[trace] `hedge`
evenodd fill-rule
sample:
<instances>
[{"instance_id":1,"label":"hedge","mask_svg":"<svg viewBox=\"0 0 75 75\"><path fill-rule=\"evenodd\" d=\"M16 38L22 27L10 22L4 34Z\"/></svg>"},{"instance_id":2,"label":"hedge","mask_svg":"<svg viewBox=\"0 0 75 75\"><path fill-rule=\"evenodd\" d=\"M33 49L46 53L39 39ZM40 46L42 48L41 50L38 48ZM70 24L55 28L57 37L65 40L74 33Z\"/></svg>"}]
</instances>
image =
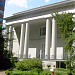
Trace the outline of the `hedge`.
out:
<instances>
[{"instance_id":1,"label":"hedge","mask_svg":"<svg viewBox=\"0 0 75 75\"><path fill-rule=\"evenodd\" d=\"M34 69L38 69L36 70L40 71L42 70L42 61L39 59L28 59L26 60L20 61L16 63L16 69L22 71L29 71Z\"/></svg>"},{"instance_id":2,"label":"hedge","mask_svg":"<svg viewBox=\"0 0 75 75\"><path fill-rule=\"evenodd\" d=\"M8 71L7 69L6 74L9 75L51 75L51 73L49 72L44 71L39 73L35 71L36 72L30 71L18 71L20 70L14 71Z\"/></svg>"},{"instance_id":3,"label":"hedge","mask_svg":"<svg viewBox=\"0 0 75 75\"><path fill-rule=\"evenodd\" d=\"M27 71L19 71L21 70L9 71L7 69L6 74L9 75L51 75L51 72L48 70L44 70L40 72L39 72L34 69L35 70ZM56 75L68 75L68 70L64 69L56 69L55 74ZM75 75L75 74L74 73L74 75Z\"/></svg>"},{"instance_id":4,"label":"hedge","mask_svg":"<svg viewBox=\"0 0 75 75\"><path fill-rule=\"evenodd\" d=\"M56 74L57 75L68 75L68 72L70 72L66 69L61 68L57 68L55 72Z\"/></svg>"}]
</instances>

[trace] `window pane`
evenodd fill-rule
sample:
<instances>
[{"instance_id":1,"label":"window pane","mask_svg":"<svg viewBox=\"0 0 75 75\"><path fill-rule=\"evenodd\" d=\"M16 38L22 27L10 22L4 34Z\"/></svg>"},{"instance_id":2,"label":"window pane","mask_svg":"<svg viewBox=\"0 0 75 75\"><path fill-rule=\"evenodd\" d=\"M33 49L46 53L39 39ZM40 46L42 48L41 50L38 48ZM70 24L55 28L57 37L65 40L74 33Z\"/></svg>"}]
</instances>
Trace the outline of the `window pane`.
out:
<instances>
[{"instance_id":1,"label":"window pane","mask_svg":"<svg viewBox=\"0 0 75 75\"><path fill-rule=\"evenodd\" d=\"M46 27L41 27L40 30L40 36L45 35L46 35Z\"/></svg>"},{"instance_id":2,"label":"window pane","mask_svg":"<svg viewBox=\"0 0 75 75\"><path fill-rule=\"evenodd\" d=\"M43 27L43 35L47 34L46 33L46 27Z\"/></svg>"}]
</instances>

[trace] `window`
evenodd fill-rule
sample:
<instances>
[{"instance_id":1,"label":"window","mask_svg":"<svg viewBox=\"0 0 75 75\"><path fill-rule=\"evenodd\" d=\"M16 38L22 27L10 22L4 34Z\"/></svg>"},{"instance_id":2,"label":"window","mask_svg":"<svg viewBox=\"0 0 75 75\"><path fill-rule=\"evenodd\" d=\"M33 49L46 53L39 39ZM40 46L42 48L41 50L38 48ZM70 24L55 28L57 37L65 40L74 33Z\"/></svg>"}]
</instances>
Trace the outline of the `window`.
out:
<instances>
[{"instance_id":1,"label":"window","mask_svg":"<svg viewBox=\"0 0 75 75\"><path fill-rule=\"evenodd\" d=\"M40 30L40 36L45 35L46 35L46 27L41 27Z\"/></svg>"}]
</instances>

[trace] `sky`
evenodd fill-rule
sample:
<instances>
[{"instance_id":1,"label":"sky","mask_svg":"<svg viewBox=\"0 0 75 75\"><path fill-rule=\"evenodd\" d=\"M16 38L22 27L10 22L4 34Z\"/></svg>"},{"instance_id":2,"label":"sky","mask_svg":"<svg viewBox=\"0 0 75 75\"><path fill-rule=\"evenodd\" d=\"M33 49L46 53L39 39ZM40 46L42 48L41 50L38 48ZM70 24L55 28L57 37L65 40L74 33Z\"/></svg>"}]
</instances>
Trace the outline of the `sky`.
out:
<instances>
[{"instance_id":1,"label":"sky","mask_svg":"<svg viewBox=\"0 0 75 75\"><path fill-rule=\"evenodd\" d=\"M27 10L38 7L50 4L62 1L65 1L63 0L6 0L5 7L4 16L5 17L3 18L8 17L14 14L15 13L21 12Z\"/></svg>"}]
</instances>

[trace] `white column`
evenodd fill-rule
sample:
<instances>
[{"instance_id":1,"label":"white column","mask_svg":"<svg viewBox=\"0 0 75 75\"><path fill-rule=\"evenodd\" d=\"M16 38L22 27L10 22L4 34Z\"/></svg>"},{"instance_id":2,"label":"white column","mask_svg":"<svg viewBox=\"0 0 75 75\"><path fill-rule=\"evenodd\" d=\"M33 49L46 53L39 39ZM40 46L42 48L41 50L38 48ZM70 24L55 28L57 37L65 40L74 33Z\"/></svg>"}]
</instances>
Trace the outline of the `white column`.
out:
<instances>
[{"instance_id":1,"label":"white column","mask_svg":"<svg viewBox=\"0 0 75 75\"><path fill-rule=\"evenodd\" d=\"M57 32L57 28L56 23L53 17L52 22L52 45L51 43L52 46L51 51L52 49L51 55L51 59L56 59L56 42L57 36L56 38Z\"/></svg>"},{"instance_id":2,"label":"white column","mask_svg":"<svg viewBox=\"0 0 75 75\"><path fill-rule=\"evenodd\" d=\"M24 52L25 56L24 58L28 58L28 50L29 38L29 25L30 24L26 23L25 36L24 48Z\"/></svg>"},{"instance_id":3,"label":"white column","mask_svg":"<svg viewBox=\"0 0 75 75\"><path fill-rule=\"evenodd\" d=\"M21 29L20 42L20 58L23 58L24 48L24 33L25 25L23 24L21 24Z\"/></svg>"},{"instance_id":4,"label":"white column","mask_svg":"<svg viewBox=\"0 0 75 75\"><path fill-rule=\"evenodd\" d=\"M45 59L49 59L50 57L50 49L51 37L51 27L50 20L48 18L46 21L46 33L45 46Z\"/></svg>"},{"instance_id":5,"label":"white column","mask_svg":"<svg viewBox=\"0 0 75 75\"><path fill-rule=\"evenodd\" d=\"M9 26L9 42L8 43L9 47L9 51L13 52L12 51L13 45L13 26Z\"/></svg>"}]
</instances>

